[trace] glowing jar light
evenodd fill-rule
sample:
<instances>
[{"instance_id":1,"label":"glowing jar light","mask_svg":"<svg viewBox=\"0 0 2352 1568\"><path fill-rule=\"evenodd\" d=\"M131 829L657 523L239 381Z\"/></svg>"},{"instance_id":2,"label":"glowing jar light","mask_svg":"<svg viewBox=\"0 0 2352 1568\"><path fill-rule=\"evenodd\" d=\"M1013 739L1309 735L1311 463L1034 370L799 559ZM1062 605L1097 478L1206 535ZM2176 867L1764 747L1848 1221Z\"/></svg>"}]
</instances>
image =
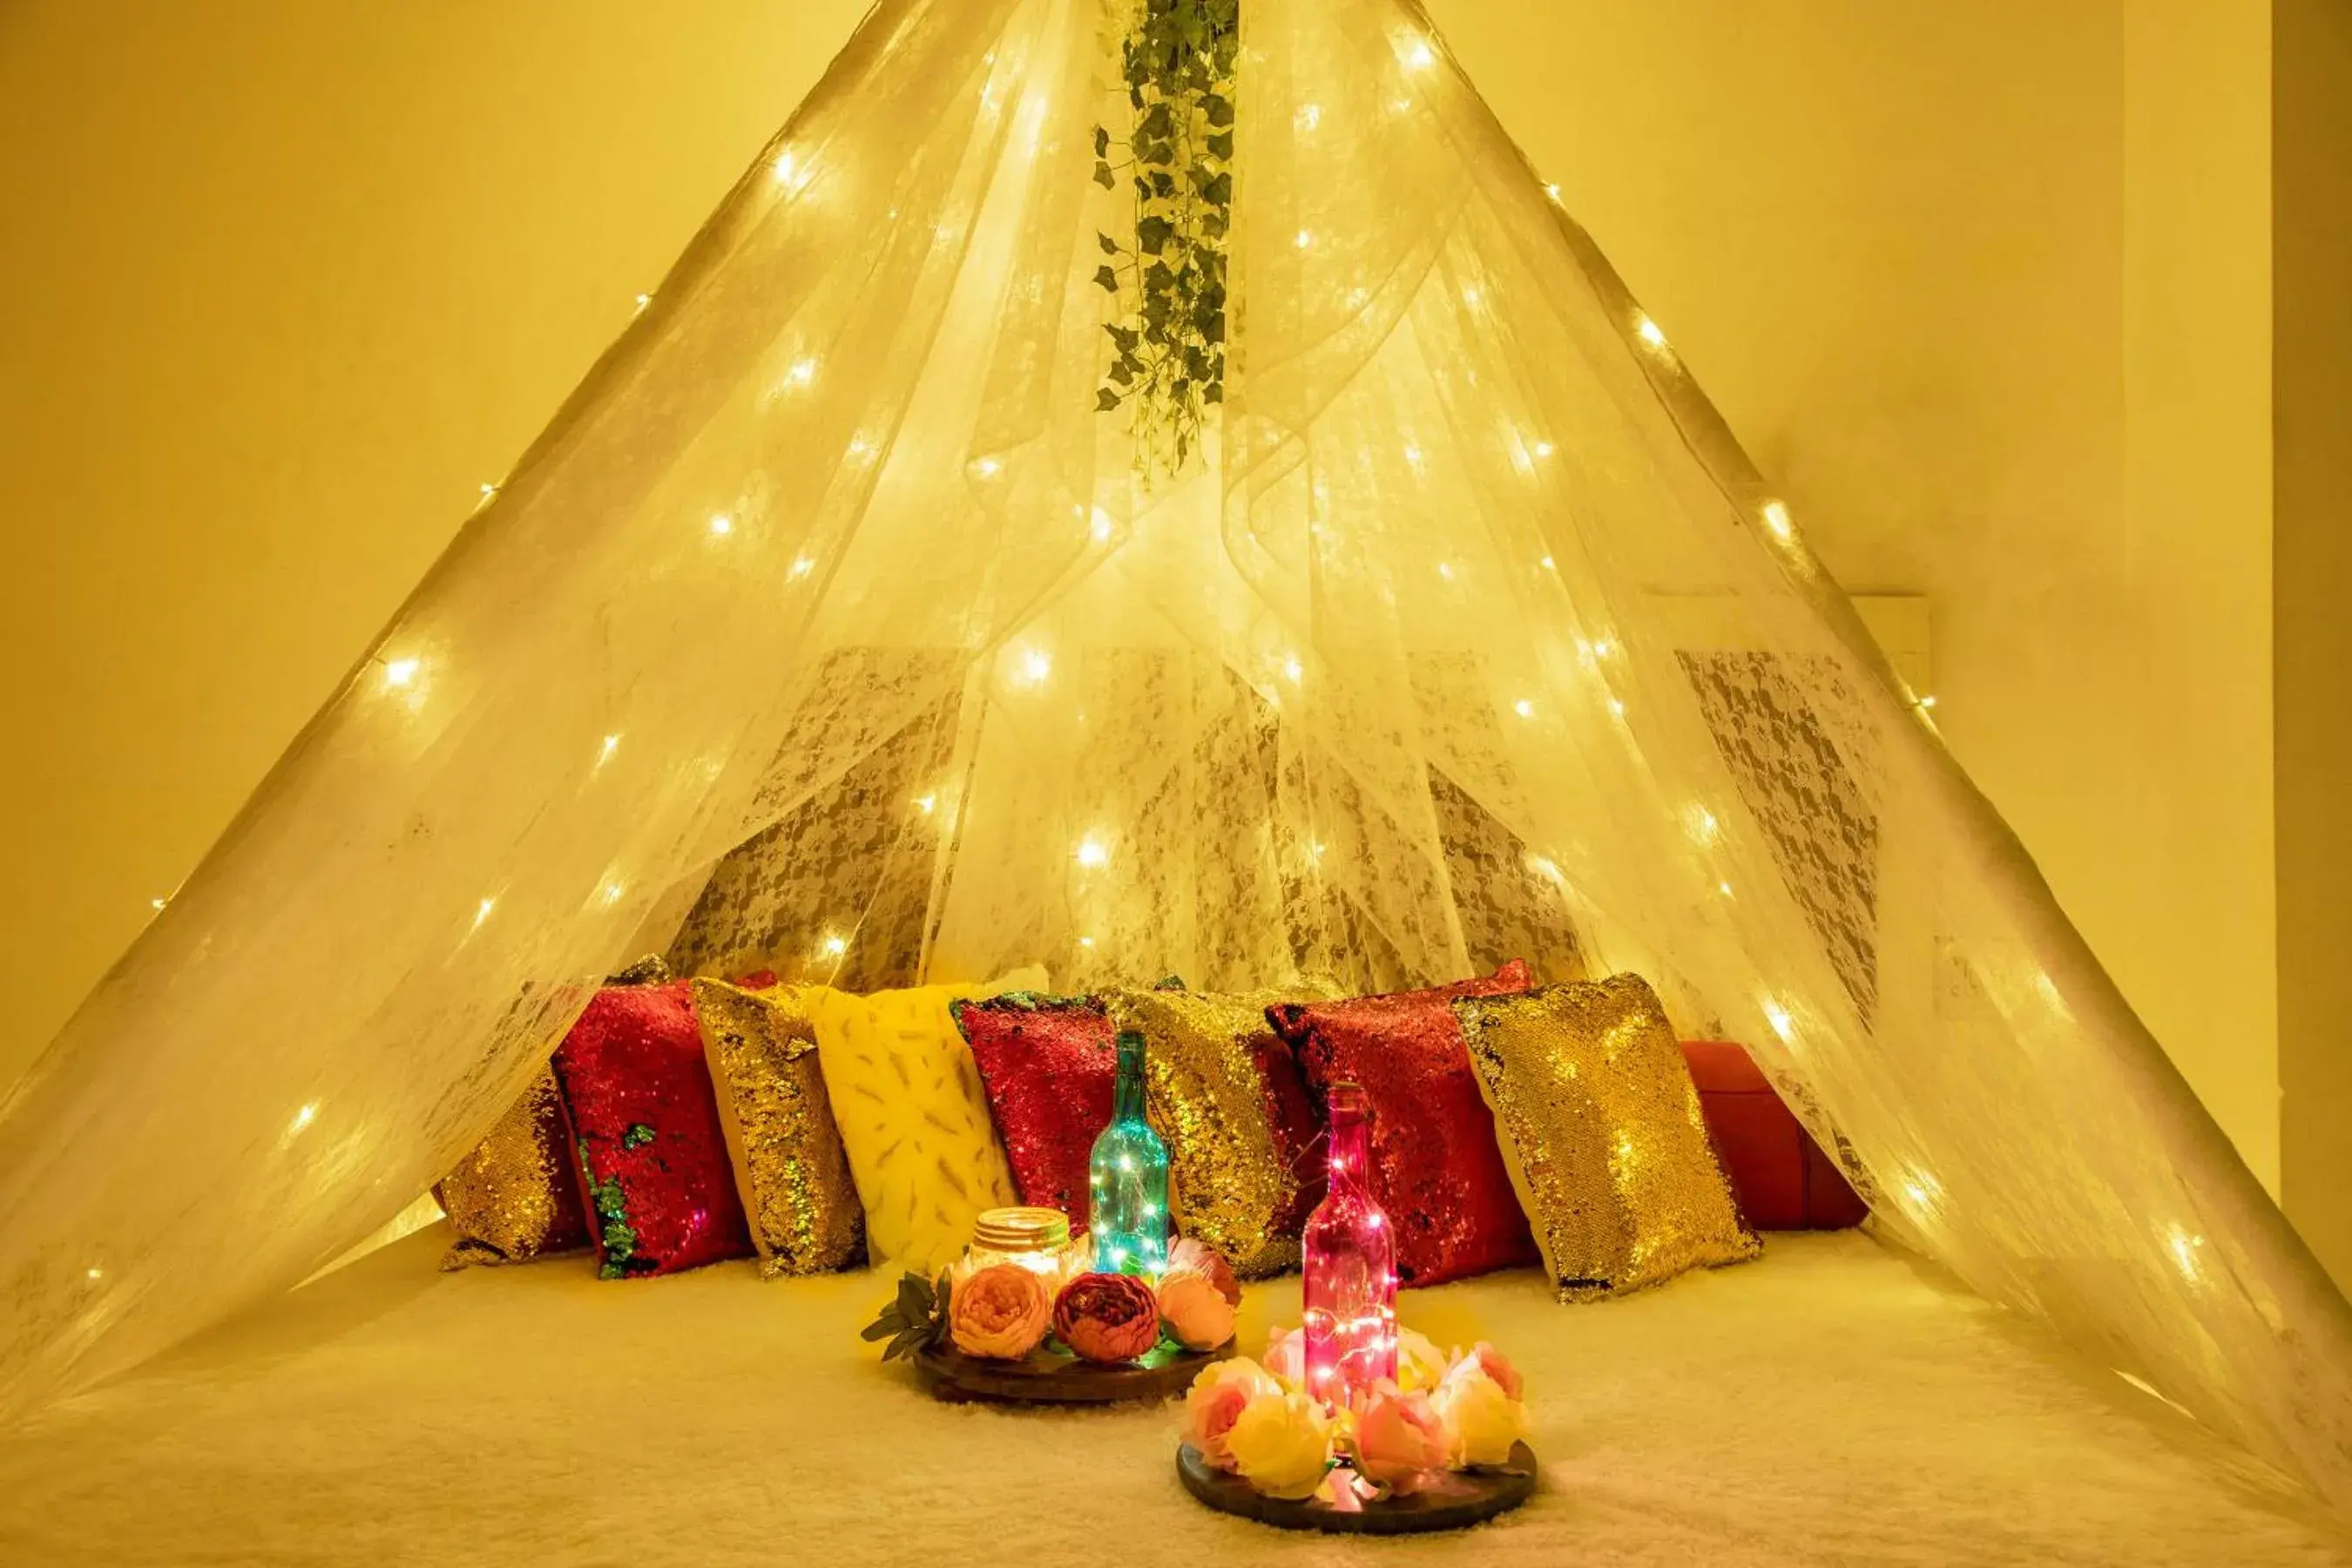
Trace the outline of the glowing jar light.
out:
<instances>
[{"instance_id":1,"label":"glowing jar light","mask_svg":"<svg viewBox=\"0 0 2352 1568\"><path fill-rule=\"evenodd\" d=\"M976 1219L972 1239L961 1268L963 1276L997 1264L1011 1263L1042 1275L1058 1276L1067 1271L1072 1239L1068 1217L1058 1209L1038 1206L997 1207L983 1211Z\"/></svg>"},{"instance_id":2,"label":"glowing jar light","mask_svg":"<svg viewBox=\"0 0 2352 1568\"><path fill-rule=\"evenodd\" d=\"M1092 1146L1089 1173L1089 1231L1094 1240L1096 1269L1157 1279L1165 1268L1168 1236L1168 1158L1165 1145L1145 1120L1145 1037L1137 1031L1121 1031L1117 1039L1117 1075L1112 1118Z\"/></svg>"},{"instance_id":3,"label":"glowing jar light","mask_svg":"<svg viewBox=\"0 0 2352 1568\"><path fill-rule=\"evenodd\" d=\"M1304 1336L1307 1390L1328 1408L1357 1405L1381 1382L1397 1377L1398 1337L1393 1238L1385 1215L1367 1185L1369 1135L1365 1096L1354 1083L1334 1083L1328 1095L1329 1130L1328 1191L1304 1228Z\"/></svg>"}]
</instances>

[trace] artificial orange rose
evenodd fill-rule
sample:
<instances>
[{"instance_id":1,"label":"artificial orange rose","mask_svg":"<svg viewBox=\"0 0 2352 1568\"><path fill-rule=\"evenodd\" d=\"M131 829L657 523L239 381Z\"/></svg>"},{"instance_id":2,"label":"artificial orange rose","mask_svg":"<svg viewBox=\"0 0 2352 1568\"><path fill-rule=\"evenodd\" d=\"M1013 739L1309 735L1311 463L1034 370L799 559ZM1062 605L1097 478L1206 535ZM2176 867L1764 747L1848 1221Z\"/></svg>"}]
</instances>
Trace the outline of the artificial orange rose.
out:
<instances>
[{"instance_id":1,"label":"artificial orange rose","mask_svg":"<svg viewBox=\"0 0 2352 1568\"><path fill-rule=\"evenodd\" d=\"M1242 1288L1230 1263L1221 1252L1194 1238L1185 1237L1175 1242L1169 1252L1168 1272L1185 1271L1198 1273L1207 1278L1234 1306L1238 1307L1242 1299Z\"/></svg>"},{"instance_id":2,"label":"artificial orange rose","mask_svg":"<svg viewBox=\"0 0 2352 1568\"><path fill-rule=\"evenodd\" d=\"M1169 1273L1162 1278L1157 1292L1160 1320L1173 1338L1192 1351L1211 1351L1227 1342L1234 1335L1235 1306L1207 1276L1187 1269Z\"/></svg>"},{"instance_id":3,"label":"artificial orange rose","mask_svg":"<svg viewBox=\"0 0 2352 1568\"><path fill-rule=\"evenodd\" d=\"M1041 1343L1051 1323L1053 1304L1046 1281L1033 1270L1004 1262L982 1268L953 1285L948 1321L950 1338L957 1349L971 1356L1017 1361Z\"/></svg>"},{"instance_id":4,"label":"artificial orange rose","mask_svg":"<svg viewBox=\"0 0 2352 1568\"><path fill-rule=\"evenodd\" d=\"M1372 1393L1356 1420L1353 1443L1355 1468L1360 1475L1403 1495L1421 1489L1434 1474L1447 1469L1451 1446L1448 1433L1426 1392L1403 1393L1393 1384L1383 1381Z\"/></svg>"}]
</instances>

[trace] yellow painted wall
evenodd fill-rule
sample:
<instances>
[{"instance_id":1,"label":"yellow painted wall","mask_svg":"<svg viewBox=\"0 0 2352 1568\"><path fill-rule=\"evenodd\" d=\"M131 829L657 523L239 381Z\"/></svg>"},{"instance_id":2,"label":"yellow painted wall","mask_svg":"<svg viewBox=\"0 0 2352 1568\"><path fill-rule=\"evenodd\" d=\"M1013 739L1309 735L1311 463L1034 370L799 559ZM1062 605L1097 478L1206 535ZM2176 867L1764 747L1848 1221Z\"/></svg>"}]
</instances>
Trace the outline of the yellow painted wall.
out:
<instances>
[{"instance_id":1,"label":"yellow painted wall","mask_svg":"<svg viewBox=\"0 0 2352 1568\"><path fill-rule=\"evenodd\" d=\"M2283 1199L2289 1215L2339 1282L2352 1288L2352 0L2275 0L2274 107L2277 152L2274 164L2276 468L2277 850L2280 960Z\"/></svg>"},{"instance_id":2,"label":"yellow painted wall","mask_svg":"<svg viewBox=\"0 0 2352 1568\"><path fill-rule=\"evenodd\" d=\"M0 279L16 318L0 353L0 517L14 550L0 658L32 679L0 682L0 812L16 824L0 951L16 1005L0 1023L0 1081L28 1058L195 857L493 477L511 459L851 26L851 0L710 0L660 9L600 0L163 6L122 0L0 3ZM2275 1043L2242 999L2268 992L2267 837L2268 773L2255 787L2241 681L2267 669L2267 595L2242 595L2232 552L2267 540L2267 517L2193 514L2243 479L2236 446L2208 471L2168 398L2207 385L2165 356L2167 289L2195 282L2147 264L2168 187L2126 171L2159 137L2136 104L2134 32L2164 0L1432 0L1431 11L1504 119L1598 236L1808 521L1808 532L1849 586L1932 596L1943 726L2257 1170L2276 1179ZM2197 616L2189 698L2179 684L2184 612ZM2133 410L2174 420L2152 444L2126 429ZM2231 195L2221 168L2179 199ZM2193 591L2220 563L2225 592Z\"/></svg>"}]
</instances>

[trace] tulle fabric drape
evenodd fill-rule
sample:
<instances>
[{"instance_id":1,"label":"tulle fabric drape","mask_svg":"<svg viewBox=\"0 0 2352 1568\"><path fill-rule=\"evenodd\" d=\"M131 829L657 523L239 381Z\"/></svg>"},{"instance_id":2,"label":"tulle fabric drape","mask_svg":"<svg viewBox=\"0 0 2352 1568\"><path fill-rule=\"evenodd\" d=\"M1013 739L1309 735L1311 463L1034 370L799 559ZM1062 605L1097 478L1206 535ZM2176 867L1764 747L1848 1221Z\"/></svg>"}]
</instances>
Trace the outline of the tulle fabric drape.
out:
<instances>
[{"instance_id":1,"label":"tulle fabric drape","mask_svg":"<svg viewBox=\"0 0 2352 1568\"><path fill-rule=\"evenodd\" d=\"M1969 784L1649 321L1502 133L1417 10L1396 0L1245 0L1234 215L1232 365L1222 426L1186 475L1141 476L1120 416L1095 413L1112 300L1089 279L1126 209L1092 181L1094 126L1125 127L1111 50L1124 16L1096 0L887 0L593 375L283 760L202 868L91 997L0 1119L0 1398L15 1408L119 1369L330 1258L436 1179L518 1093L602 973L649 945L710 971L758 966L854 986L982 976L1042 959L1065 988L1162 976L1233 988L1315 972L1369 987L1431 981L1525 955L1549 978L1640 970L1686 1031L1743 1039L1864 1186L1890 1233L2313 1482L2340 1507L2352 1500L2352 1342L2344 1305L2064 921L2019 847Z\"/></svg>"}]
</instances>

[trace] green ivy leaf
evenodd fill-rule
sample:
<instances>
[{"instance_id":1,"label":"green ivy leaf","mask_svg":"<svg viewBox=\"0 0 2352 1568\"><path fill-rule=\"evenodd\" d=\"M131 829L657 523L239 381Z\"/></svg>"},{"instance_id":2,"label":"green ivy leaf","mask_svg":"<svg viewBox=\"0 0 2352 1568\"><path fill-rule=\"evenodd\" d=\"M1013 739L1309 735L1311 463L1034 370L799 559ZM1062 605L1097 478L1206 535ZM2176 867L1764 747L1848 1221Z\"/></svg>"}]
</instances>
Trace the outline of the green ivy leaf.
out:
<instances>
[{"instance_id":1,"label":"green ivy leaf","mask_svg":"<svg viewBox=\"0 0 2352 1568\"><path fill-rule=\"evenodd\" d=\"M1119 254L1121 248L1118 241L1108 234L1097 233L1098 243L1103 254L1116 256Z\"/></svg>"},{"instance_id":2,"label":"green ivy leaf","mask_svg":"<svg viewBox=\"0 0 2352 1568\"><path fill-rule=\"evenodd\" d=\"M1122 401L1120 393L1107 387L1098 390L1097 408L1097 412L1109 412L1118 408Z\"/></svg>"},{"instance_id":3,"label":"green ivy leaf","mask_svg":"<svg viewBox=\"0 0 2352 1568\"><path fill-rule=\"evenodd\" d=\"M1221 94L1212 93L1205 96L1202 106L1206 121L1210 126L1220 129L1233 125L1235 118L1234 107L1230 100Z\"/></svg>"},{"instance_id":4,"label":"green ivy leaf","mask_svg":"<svg viewBox=\"0 0 2352 1568\"><path fill-rule=\"evenodd\" d=\"M1093 176L1094 182L1106 189L1115 189L1116 181L1111 170L1107 162L1097 161Z\"/></svg>"},{"instance_id":5,"label":"green ivy leaf","mask_svg":"<svg viewBox=\"0 0 2352 1568\"><path fill-rule=\"evenodd\" d=\"M1094 132L1094 151L1098 161L1107 158L1111 141L1108 132L1106 127L1097 126Z\"/></svg>"},{"instance_id":6,"label":"green ivy leaf","mask_svg":"<svg viewBox=\"0 0 2352 1568\"><path fill-rule=\"evenodd\" d=\"M1119 281L1114 269L1108 264L1099 267L1094 278L1096 284L1113 295L1118 292Z\"/></svg>"},{"instance_id":7,"label":"green ivy leaf","mask_svg":"<svg viewBox=\"0 0 2352 1568\"><path fill-rule=\"evenodd\" d=\"M1143 252L1155 256L1161 255L1170 238L1175 232L1175 226L1165 218L1155 215L1144 218L1138 226L1138 244Z\"/></svg>"}]
</instances>

